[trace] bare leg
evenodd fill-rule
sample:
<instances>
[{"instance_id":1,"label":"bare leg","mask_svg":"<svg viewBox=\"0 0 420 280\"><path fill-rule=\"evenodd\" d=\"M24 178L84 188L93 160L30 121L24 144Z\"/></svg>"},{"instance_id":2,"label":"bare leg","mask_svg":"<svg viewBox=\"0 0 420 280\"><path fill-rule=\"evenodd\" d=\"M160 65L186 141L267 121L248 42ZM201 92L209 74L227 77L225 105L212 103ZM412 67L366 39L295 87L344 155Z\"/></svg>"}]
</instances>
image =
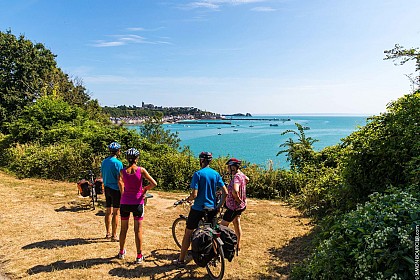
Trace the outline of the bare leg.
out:
<instances>
[{"instance_id":1,"label":"bare leg","mask_svg":"<svg viewBox=\"0 0 420 280\"><path fill-rule=\"evenodd\" d=\"M191 236L193 231L194 230L187 229L186 227L182 243L180 256L179 257L179 261L184 261L185 259L186 254L190 245Z\"/></svg>"},{"instance_id":2,"label":"bare leg","mask_svg":"<svg viewBox=\"0 0 420 280\"><path fill-rule=\"evenodd\" d=\"M221 221L221 225L225 226L229 226L230 222L223 220Z\"/></svg>"},{"instance_id":3,"label":"bare leg","mask_svg":"<svg viewBox=\"0 0 420 280\"><path fill-rule=\"evenodd\" d=\"M134 231L137 254L141 254L142 252L142 242L143 240L142 235L143 233L142 220L135 220L134 223Z\"/></svg>"},{"instance_id":4,"label":"bare leg","mask_svg":"<svg viewBox=\"0 0 420 280\"><path fill-rule=\"evenodd\" d=\"M112 237L116 238L117 236L117 230L119 222L119 208L113 208L112 215Z\"/></svg>"},{"instance_id":5,"label":"bare leg","mask_svg":"<svg viewBox=\"0 0 420 280\"><path fill-rule=\"evenodd\" d=\"M238 252L240 249L240 241L242 233L242 231L240 223L240 216L236 216L233 221L235 233L237 236L237 246Z\"/></svg>"},{"instance_id":6,"label":"bare leg","mask_svg":"<svg viewBox=\"0 0 420 280\"><path fill-rule=\"evenodd\" d=\"M110 227L111 222L111 218L112 208L108 207L107 206L105 214L105 218L104 221L105 219L106 234L107 238L109 236L110 238L111 234Z\"/></svg>"},{"instance_id":7,"label":"bare leg","mask_svg":"<svg viewBox=\"0 0 420 280\"><path fill-rule=\"evenodd\" d=\"M126 237L129 226L129 220L121 220L120 236L119 237L120 251L123 251L125 246Z\"/></svg>"}]
</instances>

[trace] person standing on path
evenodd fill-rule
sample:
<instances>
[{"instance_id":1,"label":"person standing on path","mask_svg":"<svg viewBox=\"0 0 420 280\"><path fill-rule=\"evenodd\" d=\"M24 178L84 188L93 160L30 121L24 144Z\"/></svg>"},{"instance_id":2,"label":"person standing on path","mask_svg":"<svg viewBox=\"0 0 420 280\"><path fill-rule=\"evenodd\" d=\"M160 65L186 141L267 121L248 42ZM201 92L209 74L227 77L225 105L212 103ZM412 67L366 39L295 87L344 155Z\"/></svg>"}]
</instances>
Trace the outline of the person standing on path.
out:
<instances>
[{"instance_id":1,"label":"person standing on path","mask_svg":"<svg viewBox=\"0 0 420 280\"><path fill-rule=\"evenodd\" d=\"M245 211L247 203L246 200L246 185L250 179L240 171L241 161L235 158L231 158L226 162L231 178L230 184L228 186L228 194L226 200L226 207L227 209L224 214L221 224L225 226L228 226L230 222L233 222L235 234L237 235L237 244L236 253L238 256L240 249L240 243L242 232L240 220L242 212Z\"/></svg>"},{"instance_id":2,"label":"person standing on path","mask_svg":"<svg viewBox=\"0 0 420 280\"><path fill-rule=\"evenodd\" d=\"M118 182L120 172L123 168L123 165L121 161L117 159L120 153L121 145L116 142L112 142L108 147L110 155L102 161L101 168L101 173L103 180L104 185L106 202L105 224L106 230L106 239L110 239L116 242L118 241L116 234L118 226L119 212L121 193L119 189Z\"/></svg>"},{"instance_id":3,"label":"person standing on path","mask_svg":"<svg viewBox=\"0 0 420 280\"><path fill-rule=\"evenodd\" d=\"M194 173L190 186L192 190L190 195L186 200L186 202L190 202L194 200L194 204L191 207L187 220L184 236L182 242L181 251L178 259L172 261L173 264L179 266L185 266L185 257L191 242L191 237L193 232L198 226L200 220L205 214L204 209L215 209L212 211L208 212L207 221L212 221L217 214L219 205L216 205L216 195L217 187L222 187L224 195L227 195L227 190L220 174L209 166L212 159L212 154L208 152L203 152L199 155L200 165L201 169Z\"/></svg>"},{"instance_id":4,"label":"person standing on path","mask_svg":"<svg viewBox=\"0 0 420 280\"><path fill-rule=\"evenodd\" d=\"M133 213L135 241L137 252L136 263L138 264L143 261L142 246L143 236L142 238L143 228L142 223L144 216L144 198L147 191L157 186L156 182L149 174L145 168L136 165L140 154L138 150L134 148L130 148L126 153L126 157L130 166L121 170L118 182L121 194L120 214L121 216L120 245L120 250L118 256L119 259L124 259L126 254L125 245L126 237L129 225L129 221L130 213ZM143 177L149 182L149 185L143 187Z\"/></svg>"}]
</instances>

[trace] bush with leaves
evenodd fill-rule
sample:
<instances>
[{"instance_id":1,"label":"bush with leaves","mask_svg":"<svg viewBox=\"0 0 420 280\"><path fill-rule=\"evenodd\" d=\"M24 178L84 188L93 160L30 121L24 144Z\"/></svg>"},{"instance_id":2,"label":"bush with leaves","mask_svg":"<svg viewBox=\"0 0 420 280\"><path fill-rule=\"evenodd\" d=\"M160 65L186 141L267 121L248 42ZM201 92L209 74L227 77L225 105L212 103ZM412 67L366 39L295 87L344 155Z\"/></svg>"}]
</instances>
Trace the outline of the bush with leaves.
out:
<instances>
[{"instance_id":1,"label":"bush with leaves","mask_svg":"<svg viewBox=\"0 0 420 280\"><path fill-rule=\"evenodd\" d=\"M357 209L346 214L337 219L335 224L323 233L324 239L314 251L309 259L294 268L290 279L414 279L414 262L413 253L415 225L420 225L420 202L418 196L396 189L390 189L389 193L383 194L375 193L370 196L370 201L357 207Z\"/></svg>"},{"instance_id":2,"label":"bush with leaves","mask_svg":"<svg viewBox=\"0 0 420 280\"><path fill-rule=\"evenodd\" d=\"M388 105L387 112L371 118L369 123L343 140L343 153L342 166L344 183L347 188L346 192L350 197L348 199L354 203L362 202L366 199L368 195L374 192L383 192L387 186L393 186L404 189L407 185L414 184L419 184L420 171L418 166L420 155L420 104L420 90L414 93L406 95L393 102Z\"/></svg>"}]
</instances>

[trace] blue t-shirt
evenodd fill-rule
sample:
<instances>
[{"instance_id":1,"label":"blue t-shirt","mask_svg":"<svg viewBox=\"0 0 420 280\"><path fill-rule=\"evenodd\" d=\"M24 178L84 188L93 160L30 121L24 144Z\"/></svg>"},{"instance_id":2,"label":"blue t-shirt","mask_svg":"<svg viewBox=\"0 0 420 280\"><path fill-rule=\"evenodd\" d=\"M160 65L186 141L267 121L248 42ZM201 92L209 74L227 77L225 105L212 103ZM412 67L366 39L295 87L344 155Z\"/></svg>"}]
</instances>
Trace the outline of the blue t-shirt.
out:
<instances>
[{"instance_id":1,"label":"blue t-shirt","mask_svg":"<svg viewBox=\"0 0 420 280\"><path fill-rule=\"evenodd\" d=\"M114 156L109 156L102 161L101 167L101 171L103 182L105 187L108 187L115 190L119 190L118 183L118 179L120 171L123 169L123 165L121 161L119 160Z\"/></svg>"},{"instance_id":2,"label":"blue t-shirt","mask_svg":"<svg viewBox=\"0 0 420 280\"><path fill-rule=\"evenodd\" d=\"M195 172L190 185L191 189L198 190L198 194L194 201L192 209L199 211L203 211L205 207L212 208L216 208L216 198L215 196L217 187L221 187L225 185L222 178L218 172L207 166L207 167Z\"/></svg>"}]
</instances>

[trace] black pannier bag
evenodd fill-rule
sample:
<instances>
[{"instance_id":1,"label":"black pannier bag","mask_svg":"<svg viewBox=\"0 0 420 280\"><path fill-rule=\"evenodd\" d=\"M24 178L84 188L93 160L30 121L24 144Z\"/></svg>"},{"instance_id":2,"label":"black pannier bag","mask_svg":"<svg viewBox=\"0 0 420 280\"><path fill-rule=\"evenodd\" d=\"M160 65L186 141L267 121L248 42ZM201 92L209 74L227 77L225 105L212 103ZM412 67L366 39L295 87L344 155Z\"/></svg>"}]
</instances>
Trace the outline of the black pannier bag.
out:
<instances>
[{"instance_id":1,"label":"black pannier bag","mask_svg":"<svg viewBox=\"0 0 420 280\"><path fill-rule=\"evenodd\" d=\"M199 228L194 231L192 237L192 256L196 264L201 267L205 267L209 261L213 258L215 254L212 242L213 242L212 231L208 226L203 228Z\"/></svg>"},{"instance_id":2,"label":"black pannier bag","mask_svg":"<svg viewBox=\"0 0 420 280\"><path fill-rule=\"evenodd\" d=\"M103 185L102 179L96 179L94 183L95 190L96 194L103 194L103 190L102 183Z\"/></svg>"},{"instance_id":3,"label":"black pannier bag","mask_svg":"<svg viewBox=\"0 0 420 280\"><path fill-rule=\"evenodd\" d=\"M220 237L224 244L222 246L225 259L226 259L230 262L231 262L235 254L235 252L237 244L237 237L234 231L230 228L226 226L220 225Z\"/></svg>"},{"instance_id":4,"label":"black pannier bag","mask_svg":"<svg viewBox=\"0 0 420 280\"><path fill-rule=\"evenodd\" d=\"M84 179L83 179L77 183L80 194L84 197L86 197L90 195L89 182Z\"/></svg>"}]
</instances>

